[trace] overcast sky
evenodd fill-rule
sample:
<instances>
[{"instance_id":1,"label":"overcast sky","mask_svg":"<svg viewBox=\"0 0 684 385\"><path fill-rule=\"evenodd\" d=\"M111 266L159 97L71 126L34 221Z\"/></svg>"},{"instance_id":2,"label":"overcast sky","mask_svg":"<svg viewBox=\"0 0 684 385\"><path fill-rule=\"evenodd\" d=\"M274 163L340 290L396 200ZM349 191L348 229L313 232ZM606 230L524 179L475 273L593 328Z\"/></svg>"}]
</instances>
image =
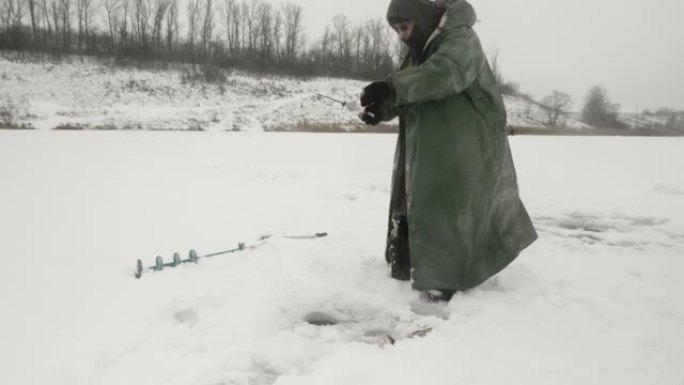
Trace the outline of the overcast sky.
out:
<instances>
[{"instance_id":1,"label":"overcast sky","mask_svg":"<svg viewBox=\"0 0 684 385\"><path fill-rule=\"evenodd\" d=\"M576 109L581 107L584 97L592 85L604 85L612 101L621 104L623 112L666 106L684 109L684 0L470 0L478 14L479 23L475 27L489 56L495 52L499 52L499 63L504 77L520 84L522 90L540 99L555 89L569 93L573 98ZM310 38L318 38L336 13L345 14L354 22L376 17L384 17L389 0L270 0L273 4L288 1L304 6L304 23Z\"/></svg>"}]
</instances>

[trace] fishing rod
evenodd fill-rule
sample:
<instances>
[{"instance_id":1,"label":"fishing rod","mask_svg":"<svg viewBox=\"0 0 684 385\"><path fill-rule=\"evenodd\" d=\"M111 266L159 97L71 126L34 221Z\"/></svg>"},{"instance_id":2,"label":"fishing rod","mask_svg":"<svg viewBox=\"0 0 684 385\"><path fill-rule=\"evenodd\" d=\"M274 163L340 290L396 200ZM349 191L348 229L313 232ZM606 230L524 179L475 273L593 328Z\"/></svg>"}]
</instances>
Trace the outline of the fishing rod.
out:
<instances>
[{"instance_id":1,"label":"fishing rod","mask_svg":"<svg viewBox=\"0 0 684 385\"><path fill-rule=\"evenodd\" d=\"M337 103L341 104L342 107L347 107L345 106L349 103L348 102L339 100L335 98L329 96L316 92L313 93L321 97L326 98Z\"/></svg>"}]
</instances>

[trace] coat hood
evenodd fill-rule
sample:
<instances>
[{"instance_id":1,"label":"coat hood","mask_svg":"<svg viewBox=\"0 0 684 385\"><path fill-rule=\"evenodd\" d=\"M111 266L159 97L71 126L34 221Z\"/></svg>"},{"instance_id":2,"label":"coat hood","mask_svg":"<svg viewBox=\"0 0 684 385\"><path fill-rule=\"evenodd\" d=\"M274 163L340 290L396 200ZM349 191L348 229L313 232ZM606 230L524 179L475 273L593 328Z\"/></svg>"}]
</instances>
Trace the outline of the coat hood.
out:
<instances>
[{"instance_id":1,"label":"coat hood","mask_svg":"<svg viewBox=\"0 0 684 385\"><path fill-rule=\"evenodd\" d=\"M387 20L390 26L400 21L411 20L416 22L417 30L411 40L407 43L414 55L418 57L430 42L443 31L474 26L477 20L475 11L471 4L466 0L391 0L387 13Z\"/></svg>"},{"instance_id":2,"label":"coat hood","mask_svg":"<svg viewBox=\"0 0 684 385\"><path fill-rule=\"evenodd\" d=\"M456 29L463 27L473 27L477 20L477 16L472 5L465 0L438 0L437 3L444 11L439 23L425 43L424 48L443 31L446 31Z\"/></svg>"},{"instance_id":3,"label":"coat hood","mask_svg":"<svg viewBox=\"0 0 684 385\"><path fill-rule=\"evenodd\" d=\"M470 3L465 0L443 0L445 1L440 1L446 9L446 19L444 23L443 29L449 29L463 27L465 26L470 27L474 26L477 20L476 12Z\"/></svg>"}]
</instances>

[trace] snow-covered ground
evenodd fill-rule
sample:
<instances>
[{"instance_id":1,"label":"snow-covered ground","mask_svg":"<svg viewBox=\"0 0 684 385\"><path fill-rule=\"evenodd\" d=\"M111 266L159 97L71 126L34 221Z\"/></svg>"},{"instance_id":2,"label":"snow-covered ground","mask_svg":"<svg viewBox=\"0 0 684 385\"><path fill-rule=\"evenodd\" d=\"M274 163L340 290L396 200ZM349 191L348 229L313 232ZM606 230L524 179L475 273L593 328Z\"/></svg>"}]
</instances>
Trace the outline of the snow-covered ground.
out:
<instances>
[{"instance_id":1,"label":"snow-covered ground","mask_svg":"<svg viewBox=\"0 0 684 385\"><path fill-rule=\"evenodd\" d=\"M547 127L549 120L549 115L548 110L544 109L540 103L536 102L532 99L521 96L516 96L504 95L504 101L506 106L508 118L508 125L514 127L525 127L542 128ZM580 121L580 117L575 114L568 114L560 117L558 124L563 127L580 130L583 129L592 129L592 127Z\"/></svg>"},{"instance_id":2,"label":"snow-covered ground","mask_svg":"<svg viewBox=\"0 0 684 385\"><path fill-rule=\"evenodd\" d=\"M228 74L224 82L199 82L190 67L179 67L167 70L138 69L133 67L112 67L106 62L84 57L68 58L60 62L22 61L0 57L0 126L4 119L14 125L27 125L39 129L51 129L59 127L77 127L89 129L114 129L240 131L280 130L301 127L334 125L342 130L364 128L357 116L360 111L358 96L367 82L344 79L314 78L307 80L274 76L262 77L236 72ZM536 103L522 97L506 96L504 100L508 109L509 125L517 127L544 127L548 119L545 111ZM569 117L564 125L571 128L588 128L585 124ZM324 96L344 102L344 106Z\"/></svg>"},{"instance_id":3,"label":"snow-covered ground","mask_svg":"<svg viewBox=\"0 0 684 385\"><path fill-rule=\"evenodd\" d=\"M84 57L75 57L56 62L10 60L0 57L0 108L11 111L16 125L29 124L36 129L50 129L67 126L95 129L156 130L260 131L285 128L305 124L333 124L345 125L358 124L358 95L365 82L342 79L317 78L306 80L294 78L264 76L260 77L236 72L229 73L223 82L199 81L202 71L188 66L176 67L169 70L111 66L106 62ZM319 95L320 94L345 102L345 106Z\"/></svg>"},{"instance_id":4,"label":"snow-covered ground","mask_svg":"<svg viewBox=\"0 0 684 385\"><path fill-rule=\"evenodd\" d=\"M684 180L681 173L684 156L682 139L511 137L523 197L540 233L540 239L499 275L474 290L457 295L441 312L426 311L408 284L390 280L383 258L388 190L395 135L281 134L206 132L0 131L0 243L3 256L0 274L0 384L167 384L243 384L247 385L358 384L683 384L684 378ZM258 248L133 278L135 262L139 257L149 266L158 254L169 261L173 252L195 248L201 254L235 247L238 242L252 243L261 234L303 234L328 231L329 237L310 241L275 238ZM334 326L313 326L302 320L310 311L325 311L344 322ZM429 327L434 329L424 337L407 338L408 333ZM388 333L398 340L393 346L385 341Z\"/></svg>"}]
</instances>

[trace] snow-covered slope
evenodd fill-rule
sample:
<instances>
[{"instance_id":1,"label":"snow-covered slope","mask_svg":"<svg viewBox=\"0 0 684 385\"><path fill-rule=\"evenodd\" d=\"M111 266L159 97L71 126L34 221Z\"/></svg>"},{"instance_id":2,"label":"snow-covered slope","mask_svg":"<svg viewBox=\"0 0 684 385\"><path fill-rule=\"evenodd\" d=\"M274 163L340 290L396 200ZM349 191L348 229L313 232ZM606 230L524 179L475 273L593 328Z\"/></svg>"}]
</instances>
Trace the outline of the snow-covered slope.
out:
<instances>
[{"instance_id":1,"label":"snow-covered slope","mask_svg":"<svg viewBox=\"0 0 684 385\"><path fill-rule=\"evenodd\" d=\"M89 58L77 58L56 63L12 61L0 57L0 109L11 115L13 125L29 125L41 129L77 127L107 129L188 130L237 130L244 131L277 130L317 126L335 125L339 129L352 129L360 127L358 95L366 83L354 80L319 78L307 80L282 77L261 77L235 72L219 83L194 81L197 77L188 66L167 70L138 69L131 67L113 67ZM548 119L544 110L537 104L523 97L506 96L504 100L508 110L509 125L517 127L544 127ZM570 118L566 121L566 127L587 128L584 124ZM324 96L344 102L344 106Z\"/></svg>"},{"instance_id":2,"label":"snow-covered slope","mask_svg":"<svg viewBox=\"0 0 684 385\"><path fill-rule=\"evenodd\" d=\"M504 102L506 106L508 117L508 125L514 127L528 127L541 128L546 127L549 120L548 111L530 97L505 95ZM568 128L579 129L591 129L592 127L580 121L575 117L571 115L563 115L559 120L559 125Z\"/></svg>"},{"instance_id":3,"label":"snow-covered slope","mask_svg":"<svg viewBox=\"0 0 684 385\"><path fill-rule=\"evenodd\" d=\"M280 77L259 77L238 73L231 73L224 82L201 82L190 67L162 70L139 69L132 67L113 67L89 58L70 59L55 63L12 61L0 58L0 107L11 111L15 125L28 124L39 129L50 129L58 127L76 127L110 129L185 130L270 130L303 124L357 124L358 94L365 83L359 81L319 78L308 80ZM316 94L318 93L346 102L345 106Z\"/></svg>"},{"instance_id":4,"label":"snow-covered slope","mask_svg":"<svg viewBox=\"0 0 684 385\"><path fill-rule=\"evenodd\" d=\"M540 239L502 273L474 290L457 295L439 316L423 312L410 285L390 280L383 256L395 135L127 132L0 131L0 241L2 256L0 281L0 383L28 385L150 385L322 385L452 385L456 384L595 385L681 384L684 379L684 192L682 139L539 137L511 137L523 197L539 231ZM132 278L137 258L150 265L157 254L169 261L173 252L194 248L201 253L225 250L264 234L300 234L327 230L328 238L300 241L277 238L260 248ZM346 322L336 326L313 326L303 321L306 312L324 310ZM399 338L424 326L434 328L425 338L402 338L394 345L384 344L383 332Z\"/></svg>"},{"instance_id":5,"label":"snow-covered slope","mask_svg":"<svg viewBox=\"0 0 684 385\"><path fill-rule=\"evenodd\" d=\"M623 113L619 115L620 121L628 127L642 127L651 128L668 127L668 117L660 115L650 115L642 113ZM680 117L679 121L684 120L684 117Z\"/></svg>"}]
</instances>

